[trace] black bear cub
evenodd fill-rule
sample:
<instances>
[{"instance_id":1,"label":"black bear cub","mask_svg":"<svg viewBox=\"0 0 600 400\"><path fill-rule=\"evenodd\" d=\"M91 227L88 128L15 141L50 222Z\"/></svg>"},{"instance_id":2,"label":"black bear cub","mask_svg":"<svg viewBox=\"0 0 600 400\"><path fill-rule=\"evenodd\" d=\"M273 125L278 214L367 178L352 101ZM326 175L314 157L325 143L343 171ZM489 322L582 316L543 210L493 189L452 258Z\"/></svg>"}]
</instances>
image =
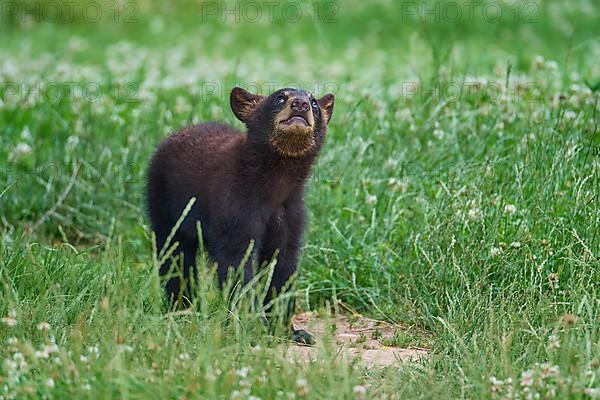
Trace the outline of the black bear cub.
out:
<instances>
[{"instance_id":1,"label":"black bear cub","mask_svg":"<svg viewBox=\"0 0 600 400\"><path fill-rule=\"evenodd\" d=\"M170 243L179 242L172 259L178 258L183 268L183 280L172 275L170 259L160 267L160 276L170 275L166 283L166 293L172 305L190 305L190 280L196 273L195 259L199 242L197 235L197 221L202 226L202 241L210 258L217 263L218 280L221 287L226 280L230 268L243 267L244 284L253 278L253 259L260 266L271 261L277 250L277 260L265 304L290 285L288 281L296 271L306 222L304 199L305 184L313 164L322 146L334 106L334 96L330 93L317 100L305 91L287 88L279 90L267 97L253 94L240 88L234 88L229 98L235 116L247 126L247 134L243 134L231 126L217 123L206 123L184 128L166 139L159 145L151 160L148 174L147 199L151 223L157 239L157 249L161 249L190 199L195 196L196 201ZM310 335L302 331L293 331L294 340L302 342L312 342ZM253 253L244 266L240 265L252 239L254 242ZM294 306L292 299L286 319L288 325Z\"/></svg>"}]
</instances>

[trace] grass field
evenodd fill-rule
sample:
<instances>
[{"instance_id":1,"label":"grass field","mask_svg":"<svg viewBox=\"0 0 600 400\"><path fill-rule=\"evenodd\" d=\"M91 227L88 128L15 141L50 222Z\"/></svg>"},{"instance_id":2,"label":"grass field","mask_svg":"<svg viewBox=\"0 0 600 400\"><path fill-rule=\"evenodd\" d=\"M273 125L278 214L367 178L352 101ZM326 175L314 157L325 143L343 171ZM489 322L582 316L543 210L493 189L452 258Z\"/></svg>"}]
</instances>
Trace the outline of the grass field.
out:
<instances>
[{"instance_id":1,"label":"grass field","mask_svg":"<svg viewBox=\"0 0 600 400\"><path fill-rule=\"evenodd\" d=\"M600 136L599 125L600 38L597 25L600 8L594 1L481 2L470 17L464 3L343 0L336 3L276 3L271 18L264 3L222 3L183 1L176 5L150 0L133 3L86 0L75 5L73 16L55 17L56 2L4 1L0 31L0 310L0 398L187 398L336 399L341 398L438 399L461 398L577 399L600 398ZM265 335L251 305L253 293L239 294L233 303L223 299L207 266L203 271L195 313L165 314L144 200L146 164L156 144L173 130L196 121L223 120L241 127L229 108L229 90L237 84L266 94L276 87L297 85L322 95L333 90L337 101L326 144L311 177L307 203L310 219L297 287L300 308L325 313L347 310L410 327L397 344L430 348L427 359L378 370L337 362L335 349L321 343L318 360L309 365L289 362L280 344ZM96 22L93 11L82 12L89 3L103 11Z\"/></svg>"}]
</instances>

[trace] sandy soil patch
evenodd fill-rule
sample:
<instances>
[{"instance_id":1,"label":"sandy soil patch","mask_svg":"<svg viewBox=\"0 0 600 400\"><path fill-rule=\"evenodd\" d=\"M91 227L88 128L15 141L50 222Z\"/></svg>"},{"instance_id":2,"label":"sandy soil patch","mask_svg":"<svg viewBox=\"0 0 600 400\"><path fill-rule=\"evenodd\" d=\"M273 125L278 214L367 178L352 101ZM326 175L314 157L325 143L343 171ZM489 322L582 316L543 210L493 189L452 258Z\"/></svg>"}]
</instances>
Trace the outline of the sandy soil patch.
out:
<instances>
[{"instance_id":1,"label":"sandy soil patch","mask_svg":"<svg viewBox=\"0 0 600 400\"><path fill-rule=\"evenodd\" d=\"M412 361L418 361L428 354L427 349L410 345L403 348L400 343L407 328L401 326L358 316L339 315L335 316L322 316L312 312L305 312L294 317L293 321L295 329L303 329L312 334L318 344L312 347L296 345L289 347L287 351L292 359L304 361L317 359L320 346L329 345L337 347L339 357L350 361L358 357L361 364L367 367L387 367L399 362Z\"/></svg>"}]
</instances>

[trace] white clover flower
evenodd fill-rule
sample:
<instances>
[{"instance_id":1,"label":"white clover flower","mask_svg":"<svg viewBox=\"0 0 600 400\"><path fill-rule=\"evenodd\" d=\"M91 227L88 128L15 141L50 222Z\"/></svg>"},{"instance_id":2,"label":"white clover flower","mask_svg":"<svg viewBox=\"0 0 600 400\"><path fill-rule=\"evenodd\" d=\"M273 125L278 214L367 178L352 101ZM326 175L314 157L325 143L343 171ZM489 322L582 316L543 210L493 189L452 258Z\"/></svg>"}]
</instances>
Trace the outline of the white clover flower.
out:
<instances>
[{"instance_id":1,"label":"white clover flower","mask_svg":"<svg viewBox=\"0 0 600 400\"><path fill-rule=\"evenodd\" d=\"M401 121L408 122L413 122L412 113L410 109L408 108L404 108L395 112L395 118Z\"/></svg>"},{"instance_id":2,"label":"white clover flower","mask_svg":"<svg viewBox=\"0 0 600 400\"><path fill-rule=\"evenodd\" d=\"M37 329L40 331L48 331L50 329L50 325L46 322L41 322L37 325Z\"/></svg>"},{"instance_id":3,"label":"white clover flower","mask_svg":"<svg viewBox=\"0 0 600 400\"><path fill-rule=\"evenodd\" d=\"M569 89L573 92L576 93L581 92L583 87L582 85L575 83L571 85Z\"/></svg>"},{"instance_id":4,"label":"white clover flower","mask_svg":"<svg viewBox=\"0 0 600 400\"><path fill-rule=\"evenodd\" d=\"M114 114L110 116L110 121L114 123L119 126L123 126L125 122L125 121L122 117L117 114Z\"/></svg>"},{"instance_id":5,"label":"white clover flower","mask_svg":"<svg viewBox=\"0 0 600 400\"><path fill-rule=\"evenodd\" d=\"M544 66L545 61L543 56L539 55L536 55L533 60L533 64L536 69L542 69Z\"/></svg>"},{"instance_id":6,"label":"white clover flower","mask_svg":"<svg viewBox=\"0 0 600 400\"><path fill-rule=\"evenodd\" d=\"M53 388L55 385L55 383L53 379L52 378L48 378L45 382L45 386L49 388Z\"/></svg>"},{"instance_id":7,"label":"white clover flower","mask_svg":"<svg viewBox=\"0 0 600 400\"><path fill-rule=\"evenodd\" d=\"M530 370L526 371L523 371L521 375L521 379L520 383L522 387L529 387L533 385L534 379L534 371Z\"/></svg>"},{"instance_id":8,"label":"white clover flower","mask_svg":"<svg viewBox=\"0 0 600 400\"><path fill-rule=\"evenodd\" d=\"M81 38L79 37L73 37L69 40L68 44L69 50L76 52L80 51L86 48L87 46L87 42Z\"/></svg>"},{"instance_id":9,"label":"white clover flower","mask_svg":"<svg viewBox=\"0 0 600 400\"><path fill-rule=\"evenodd\" d=\"M17 359L13 360L16 362L19 369L22 370L26 369L28 365L26 361L21 353L18 353L21 357Z\"/></svg>"},{"instance_id":10,"label":"white clover flower","mask_svg":"<svg viewBox=\"0 0 600 400\"><path fill-rule=\"evenodd\" d=\"M548 280L550 285L552 289L558 289L559 287L559 277L557 273L550 273L548 276Z\"/></svg>"},{"instance_id":11,"label":"white clover flower","mask_svg":"<svg viewBox=\"0 0 600 400\"><path fill-rule=\"evenodd\" d=\"M2 323L7 326L10 327L15 327L18 323L18 322L15 318L8 316L10 317L6 317L2 318Z\"/></svg>"},{"instance_id":12,"label":"white clover flower","mask_svg":"<svg viewBox=\"0 0 600 400\"><path fill-rule=\"evenodd\" d=\"M353 389L353 394L357 397L355 398L361 399L361 400L366 398L367 388L364 386L360 385L356 385Z\"/></svg>"},{"instance_id":13,"label":"white clover flower","mask_svg":"<svg viewBox=\"0 0 600 400\"><path fill-rule=\"evenodd\" d=\"M498 247L492 247L490 250L489 255L492 257L497 257L501 255L502 253L502 249Z\"/></svg>"},{"instance_id":14,"label":"white clover flower","mask_svg":"<svg viewBox=\"0 0 600 400\"><path fill-rule=\"evenodd\" d=\"M566 110L564 114L564 118L568 121L572 121L572 120L576 119L577 115L577 113L571 110Z\"/></svg>"},{"instance_id":15,"label":"white clover flower","mask_svg":"<svg viewBox=\"0 0 600 400\"><path fill-rule=\"evenodd\" d=\"M38 359L47 359L49 358L49 354L47 352L43 351L35 351L34 353L34 357Z\"/></svg>"},{"instance_id":16,"label":"white clover flower","mask_svg":"<svg viewBox=\"0 0 600 400\"><path fill-rule=\"evenodd\" d=\"M548 337L548 347L551 349L557 349L561 347L560 340L558 336L553 334Z\"/></svg>"},{"instance_id":17,"label":"white clover flower","mask_svg":"<svg viewBox=\"0 0 600 400\"><path fill-rule=\"evenodd\" d=\"M257 344L251 347L251 349L252 352L257 352L261 350L262 349L260 345L258 344Z\"/></svg>"},{"instance_id":18,"label":"white clover flower","mask_svg":"<svg viewBox=\"0 0 600 400\"><path fill-rule=\"evenodd\" d=\"M47 353L57 353L59 350L58 346L54 343L50 343L50 344L45 345L43 351Z\"/></svg>"},{"instance_id":19,"label":"white clover flower","mask_svg":"<svg viewBox=\"0 0 600 400\"><path fill-rule=\"evenodd\" d=\"M490 383L493 385L499 386L504 384L504 381L500 380L498 380L495 376L491 376L490 379Z\"/></svg>"},{"instance_id":20,"label":"white clover flower","mask_svg":"<svg viewBox=\"0 0 600 400\"><path fill-rule=\"evenodd\" d=\"M249 368L247 367L243 367L236 371L236 375L242 378L246 378L247 377L249 372Z\"/></svg>"},{"instance_id":21,"label":"white clover flower","mask_svg":"<svg viewBox=\"0 0 600 400\"><path fill-rule=\"evenodd\" d=\"M514 214L516 211L517 210L515 205L511 204L507 204L504 208L504 212L510 215Z\"/></svg>"},{"instance_id":22,"label":"white clover flower","mask_svg":"<svg viewBox=\"0 0 600 400\"><path fill-rule=\"evenodd\" d=\"M124 352L130 353L134 351L134 348L132 346L124 344L122 344L118 346L119 349Z\"/></svg>"},{"instance_id":23,"label":"white clover flower","mask_svg":"<svg viewBox=\"0 0 600 400\"><path fill-rule=\"evenodd\" d=\"M444 130L440 129L434 129L433 134L436 139L440 140L444 138L445 134Z\"/></svg>"},{"instance_id":24,"label":"white clover flower","mask_svg":"<svg viewBox=\"0 0 600 400\"><path fill-rule=\"evenodd\" d=\"M230 398L233 400L242 399L244 397L242 393L240 391L236 390L234 390L231 394Z\"/></svg>"},{"instance_id":25,"label":"white clover flower","mask_svg":"<svg viewBox=\"0 0 600 400\"><path fill-rule=\"evenodd\" d=\"M190 112L192 109L192 107L187 100L187 99L182 96L177 96L175 103L174 109L177 114L182 114Z\"/></svg>"},{"instance_id":26,"label":"white clover flower","mask_svg":"<svg viewBox=\"0 0 600 400\"><path fill-rule=\"evenodd\" d=\"M296 381L296 386L298 395L303 396L305 396L309 391L309 386L307 380L303 378L298 378Z\"/></svg>"},{"instance_id":27,"label":"white clover flower","mask_svg":"<svg viewBox=\"0 0 600 400\"><path fill-rule=\"evenodd\" d=\"M546 63L547 70L554 71L558 69L558 65L556 61L550 60Z\"/></svg>"},{"instance_id":28,"label":"white clover flower","mask_svg":"<svg viewBox=\"0 0 600 400\"><path fill-rule=\"evenodd\" d=\"M67 151L73 151L78 145L80 140L78 136L73 135L68 137L67 142L65 147Z\"/></svg>"},{"instance_id":29,"label":"white clover flower","mask_svg":"<svg viewBox=\"0 0 600 400\"><path fill-rule=\"evenodd\" d=\"M491 387L490 389L492 393L492 397L495 397L498 392L500 392L502 386L504 382L500 380L498 380L494 377L492 376L490 379Z\"/></svg>"},{"instance_id":30,"label":"white clover flower","mask_svg":"<svg viewBox=\"0 0 600 400\"><path fill-rule=\"evenodd\" d=\"M84 356L85 355L80 355L80 361L83 363L87 363L89 361L88 357Z\"/></svg>"},{"instance_id":31,"label":"white clover flower","mask_svg":"<svg viewBox=\"0 0 600 400\"><path fill-rule=\"evenodd\" d=\"M398 178L389 178L388 183L389 186L394 190L396 190L402 193L406 192L408 188L408 184L406 181L397 179Z\"/></svg>"},{"instance_id":32,"label":"white clover flower","mask_svg":"<svg viewBox=\"0 0 600 400\"><path fill-rule=\"evenodd\" d=\"M206 381L211 382L212 382L216 381L216 377L213 373L209 372L208 371L205 375L205 377Z\"/></svg>"},{"instance_id":33,"label":"white clover flower","mask_svg":"<svg viewBox=\"0 0 600 400\"><path fill-rule=\"evenodd\" d=\"M247 388L248 388L253 385L246 379L242 379L240 382L240 387Z\"/></svg>"},{"instance_id":34,"label":"white clover flower","mask_svg":"<svg viewBox=\"0 0 600 400\"><path fill-rule=\"evenodd\" d=\"M517 241L515 241L510 244L511 249L512 248L517 249L521 248L521 243Z\"/></svg>"},{"instance_id":35,"label":"white clover flower","mask_svg":"<svg viewBox=\"0 0 600 400\"><path fill-rule=\"evenodd\" d=\"M20 142L14 148L12 153L12 157L15 159L32 154L33 151L30 145L26 143Z\"/></svg>"},{"instance_id":36,"label":"white clover flower","mask_svg":"<svg viewBox=\"0 0 600 400\"><path fill-rule=\"evenodd\" d=\"M377 196L373 195L368 195L366 199L367 204L371 205L375 205L377 202Z\"/></svg>"},{"instance_id":37,"label":"white clover flower","mask_svg":"<svg viewBox=\"0 0 600 400\"><path fill-rule=\"evenodd\" d=\"M550 365L549 363L545 363L541 365L541 375L543 379L545 379L549 377L554 377L558 376L560 371L559 366L555 365Z\"/></svg>"},{"instance_id":38,"label":"white clover flower","mask_svg":"<svg viewBox=\"0 0 600 400\"><path fill-rule=\"evenodd\" d=\"M479 219L480 215L480 209L478 208L470 208L467 213L467 217L472 220L474 220Z\"/></svg>"}]
</instances>

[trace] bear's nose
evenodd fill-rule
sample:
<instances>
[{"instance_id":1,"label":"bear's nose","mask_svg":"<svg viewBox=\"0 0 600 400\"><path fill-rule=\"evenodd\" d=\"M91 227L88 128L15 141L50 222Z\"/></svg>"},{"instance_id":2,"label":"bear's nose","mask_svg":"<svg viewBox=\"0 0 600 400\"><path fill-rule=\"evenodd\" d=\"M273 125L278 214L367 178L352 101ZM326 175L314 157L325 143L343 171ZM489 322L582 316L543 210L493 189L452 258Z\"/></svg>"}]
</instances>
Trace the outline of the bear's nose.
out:
<instances>
[{"instance_id":1,"label":"bear's nose","mask_svg":"<svg viewBox=\"0 0 600 400\"><path fill-rule=\"evenodd\" d=\"M308 98L301 96L303 97L296 97L292 102L291 107L293 111L302 112L307 112L309 109L309 103Z\"/></svg>"}]
</instances>

